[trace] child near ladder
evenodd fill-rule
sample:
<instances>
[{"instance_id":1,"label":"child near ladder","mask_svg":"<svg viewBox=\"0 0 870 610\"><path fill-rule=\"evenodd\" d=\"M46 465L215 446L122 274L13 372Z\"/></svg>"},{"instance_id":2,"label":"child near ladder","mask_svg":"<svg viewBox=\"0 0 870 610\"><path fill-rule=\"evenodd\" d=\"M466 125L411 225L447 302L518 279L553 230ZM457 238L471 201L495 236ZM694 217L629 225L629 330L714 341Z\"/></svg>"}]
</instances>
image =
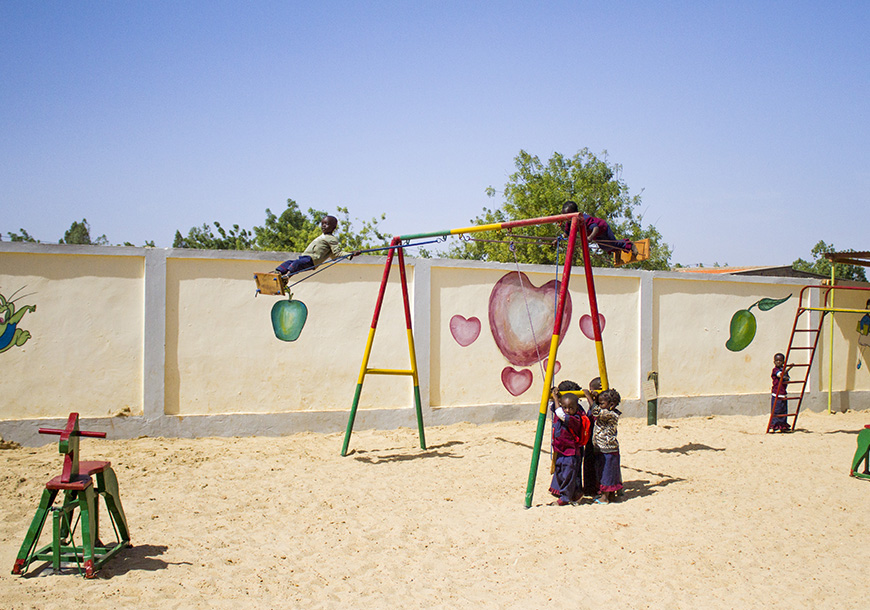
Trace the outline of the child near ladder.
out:
<instances>
[{"instance_id":1,"label":"child near ladder","mask_svg":"<svg viewBox=\"0 0 870 610\"><path fill-rule=\"evenodd\" d=\"M553 395L555 410L554 414L552 450L555 457L555 470L550 490L553 495L558 495L557 505L564 506L576 500L579 467L582 450L588 439L590 426L588 418L582 413L577 395L567 393L562 395L555 391Z\"/></svg>"},{"instance_id":2,"label":"child near ladder","mask_svg":"<svg viewBox=\"0 0 870 610\"><path fill-rule=\"evenodd\" d=\"M620 456L617 435L617 428L620 412L617 408L621 401L619 393L614 389L609 389L601 392L598 397L598 404L592 409L595 420L593 435L593 441L596 448L600 453L597 465L600 483L599 487L600 495L595 499L595 503L606 504L616 500L617 492L623 488L620 466Z\"/></svg>"},{"instance_id":3,"label":"child near ladder","mask_svg":"<svg viewBox=\"0 0 870 610\"><path fill-rule=\"evenodd\" d=\"M346 255L350 260L359 252L348 253L342 252L337 238L333 234L337 227L338 222L335 217L327 215L320 222L322 234L313 240L296 260L287 260L276 268L276 272L286 278L294 274L307 269L313 269L329 259L333 259Z\"/></svg>"},{"instance_id":4,"label":"child near ladder","mask_svg":"<svg viewBox=\"0 0 870 610\"><path fill-rule=\"evenodd\" d=\"M770 422L770 431L790 432L791 428L785 416L788 412L787 395L787 386L789 382L789 378L788 371L794 366L793 364L785 365L785 356L781 353L774 354L774 367L771 374L772 383L771 406L774 416Z\"/></svg>"}]
</instances>

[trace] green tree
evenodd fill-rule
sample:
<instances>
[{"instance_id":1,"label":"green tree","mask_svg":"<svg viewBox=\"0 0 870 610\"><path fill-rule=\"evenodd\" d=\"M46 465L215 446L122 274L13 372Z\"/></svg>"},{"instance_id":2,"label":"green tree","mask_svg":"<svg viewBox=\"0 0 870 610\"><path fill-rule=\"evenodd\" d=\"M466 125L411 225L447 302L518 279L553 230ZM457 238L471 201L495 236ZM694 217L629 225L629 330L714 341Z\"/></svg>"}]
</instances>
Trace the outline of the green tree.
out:
<instances>
[{"instance_id":1,"label":"green tree","mask_svg":"<svg viewBox=\"0 0 870 610\"><path fill-rule=\"evenodd\" d=\"M286 207L278 217L267 207L266 212L266 218L263 226L255 226L253 230L257 249L270 251L291 252L302 252L312 240L321 233L319 219L327 214L310 208L307 215L300 210L297 203L292 199L288 198Z\"/></svg>"},{"instance_id":2,"label":"green tree","mask_svg":"<svg viewBox=\"0 0 870 610\"><path fill-rule=\"evenodd\" d=\"M307 215L300 210L297 203L292 199L287 199L287 206L280 216L276 216L270 209L266 210L265 224L261 227L255 226L253 230L256 237L257 248L261 250L289 252L302 252L314 238L321 234L320 221L327 213L323 211L309 208ZM361 228L356 231L355 224L351 219L348 208L337 206L338 227L336 235L343 250L350 251L381 247L388 245L393 236L380 230L379 223L386 218L385 214L367 221L361 221Z\"/></svg>"},{"instance_id":3,"label":"green tree","mask_svg":"<svg viewBox=\"0 0 870 610\"><path fill-rule=\"evenodd\" d=\"M629 186L619 177L622 167L598 158L587 149L583 149L570 158L556 152L545 165L538 157L521 150L515 160L516 171L510 175L502 193L504 201L501 206L492 209L484 208L482 215L472 219L472 223L478 225L549 216L560 214L562 204L569 199L575 201L581 211L606 220L618 237L636 240L650 238L651 257L647 261L632 264L634 268L655 269L668 269L671 250L655 226L642 227L642 216L636 211L641 202L640 195L629 196ZM503 232L485 232L468 237L506 242L514 241L512 252L510 244L468 240L449 248L448 257L507 262L519 261L525 263L556 264L556 246L525 239L513 239ZM551 224L523 227L521 234L543 238L554 238L561 234L560 229ZM595 266L612 266L612 256L594 252L591 260ZM497 191L489 186L486 194L495 198ZM565 252L562 243L560 256Z\"/></svg>"},{"instance_id":4,"label":"green tree","mask_svg":"<svg viewBox=\"0 0 870 610\"><path fill-rule=\"evenodd\" d=\"M793 262L792 267L796 270L809 272L821 275L829 278L831 274L831 269L832 263L823 256L827 253L838 252L833 244L830 245L823 241L819 241L811 251L813 262L809 262L800 258ZM835 277L839 279L859 281L867 281L864 268L860 266L853 265L837 264L835 272Z\"/></svg>"},{"instance_id":5,"label":"green tree","mask_svg":"<svg viewBox=\"0 0 870 610\"><path fill-rule=\"evenodd\" d=\"M215 220L213 229L207 224L190 229L186 237L176 230L173 247L180 248L254 250L286 252L302 252L314 238L321 234L320 220L328 213L310 207L307 213L303 213L294 199L288 199L286 207L279 216L267 208L264 226L254 226L252 230L242 229L236 224L228 232ZM347 208L338 206L338 228L336 234L343 250L349 251L365 249L387 245L392 236L380 230L379 223L386 215L367 221L361 221L361 228L356 230Z\"/></svg>"},{"instance_id":6,"label":"green tree","mask_svg":"<svg viewBox=\"0 0 870 610\"><path fill-rule=\"evenodd\" d=\"M65 232L64 237L57 243L64 244L95 245L107 245L109 242L105 235L102 235L93 240L90 235L90 226L86 219L83 219L81 223L74 221L69 229Z\"/></svg>"},{"instance_id":7,"label":"green tree","mask_svg":"<svg viewBox=\"0 0 870 610\"><path fill-rule=\"evenodd\" d=\"M254 235L245 229L241 229L237 223L228 231L223 228L218 221L214 221L217 235L208 224L204 224L200 227L194 227L189 230L187 237L183 237L177 230L173 243L173 248L185 248L227 250L249 250L254 249Z\"/></svg>"},{"instance_id":8,"label":"green tree","mask_svg":"<svg viewBox=\"0 0 870 610\"><path fill-rule=\"evenodd\" d=\"M36 239L29 234L24 228L19 229L21 233L20 235L13 232L7 232L10 241L15 242L27 242L40 243ZM0 236L0 240L2 240L2 236Z\"/></svg>"}]
</instances>

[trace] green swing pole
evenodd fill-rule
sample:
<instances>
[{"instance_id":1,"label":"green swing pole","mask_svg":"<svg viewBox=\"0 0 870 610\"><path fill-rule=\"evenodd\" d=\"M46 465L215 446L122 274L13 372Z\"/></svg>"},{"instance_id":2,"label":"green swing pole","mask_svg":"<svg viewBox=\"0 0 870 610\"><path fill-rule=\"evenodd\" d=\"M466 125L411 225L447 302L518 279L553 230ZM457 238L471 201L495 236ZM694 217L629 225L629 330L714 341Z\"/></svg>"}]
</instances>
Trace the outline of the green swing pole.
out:
<instances>
[{"instance_id":1,"label":"green swing pole","mask_svg":"<svg viewBox=\"0 0 870 610\"><path fill-rule=\"evenodd\" d=\"M567 292L570 278L577 232L579 214L572 214L568 244L566 250L562 279L551 341L547 366L539 411L535 440L525 496L525 508L530 508L532 503L535 483L546 421L547 406L553 381L555 365L561 333L561 329ZM585 241L584 258L588 256L588 246Z\"/></svg>"}]
</instances>

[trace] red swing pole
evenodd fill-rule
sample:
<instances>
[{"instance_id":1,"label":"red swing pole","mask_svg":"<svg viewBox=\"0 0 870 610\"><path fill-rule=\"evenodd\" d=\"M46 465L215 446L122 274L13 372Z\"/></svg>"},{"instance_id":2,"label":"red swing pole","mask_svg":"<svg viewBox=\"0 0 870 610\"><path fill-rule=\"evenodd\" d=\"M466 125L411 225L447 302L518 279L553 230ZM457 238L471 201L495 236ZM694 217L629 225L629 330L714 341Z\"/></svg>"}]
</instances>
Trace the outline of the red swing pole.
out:
<instances>
[{"instance_id":1,"label":"red swing pole","mask_svg":"<svg viewBox=\"0 0 870 610\"><path fill-rule=\"evenodd\" d=\"M584 226L584 230L580 231L585 275L591 315L593 327L593 334L598 362L599 370L599 375L601 380L602 390L609 389L600 323L593 275L589 250L588 237Z\"/></svg>"},{"instance_id":2,"label":"red swing pole","mask_svg":"<svg viewBox=\"0 0 870 610\"><path fill-rule=\"evenodd\" d=\"M410 371L412 377L414 390L415 406L421 450L426 448L418 374L414 341L411 315L403 249L398 249L398 259L401 281L402 292L407 334L409 347Z\"/></svg>"}]
</instances>

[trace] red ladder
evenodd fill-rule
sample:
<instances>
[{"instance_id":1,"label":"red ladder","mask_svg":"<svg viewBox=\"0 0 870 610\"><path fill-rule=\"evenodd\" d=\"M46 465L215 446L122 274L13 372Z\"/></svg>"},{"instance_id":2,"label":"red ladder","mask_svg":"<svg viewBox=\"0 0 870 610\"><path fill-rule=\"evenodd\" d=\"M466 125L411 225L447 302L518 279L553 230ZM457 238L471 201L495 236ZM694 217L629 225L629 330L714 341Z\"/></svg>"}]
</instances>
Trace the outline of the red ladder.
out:
<instances>
[{"instance_id":1,"label":"red ladder","mask_svg":"<svg viewBox=\"0 0 870 610\"><path fill-rule=\"evenodd\" d=\"M790 429L794 430L806 388L809 375L820 337L824 319L828 313L865 313L866 310L837 308L829 304L829 298L834 290L845 291L857 291L870 292L869 288L848 286L808 285L801 290L789 343L785 356L785 366L803 371L803 379L790 379L786 384L792 386L800 385L800 394L785 397L788 405L791 401L796 401L794 409L788 408L787 414L774 415L774 400L771 405L771 411L766 432L772 432L771 427L774 417L779 417L792 418ZM814 312L821 312L816 327L811 324L806 324L807 328L799 328L802 314ZM824 290L822 306L814 307L808 303L809 290ZM783 385L782 376L773 394L779 395ZM807 338L806 342L800 339Z\"/></svg>"},{"instance_id":2,"label":"red ladder","mask_svg":"<svg viewBox=\"0 0 870 610\"><path fill-rule=\"evenodd\" d=\"M817 327L807 324L808 328L799 328L803 313L808 314L820 308L811 308L810 303L805 304L805 296L809 299L808 289L821 288L820 286L806 286L801 290L788 347L785 356L784 372L790 367L799 371L798 375L802 374L801 379L791 379L787 382L782 381L785 375L781 376L774 393L779 396L784 384L794 387L799 385L801 393L784 398L790 405L792 401L796 401L794 409L790 406L786 414L774 415L775 401L771 401L770 415L767 426L767 433L772 432L772 423L775 417L784 417L794 431L801 404L806 390L810 371L817 347L826 311L822 311ZM828 290L824 295L827 303ZM796 339L802 345L796 345ZM790 423L787 419L793 418Z\"/></svg>"}]
</instances>

